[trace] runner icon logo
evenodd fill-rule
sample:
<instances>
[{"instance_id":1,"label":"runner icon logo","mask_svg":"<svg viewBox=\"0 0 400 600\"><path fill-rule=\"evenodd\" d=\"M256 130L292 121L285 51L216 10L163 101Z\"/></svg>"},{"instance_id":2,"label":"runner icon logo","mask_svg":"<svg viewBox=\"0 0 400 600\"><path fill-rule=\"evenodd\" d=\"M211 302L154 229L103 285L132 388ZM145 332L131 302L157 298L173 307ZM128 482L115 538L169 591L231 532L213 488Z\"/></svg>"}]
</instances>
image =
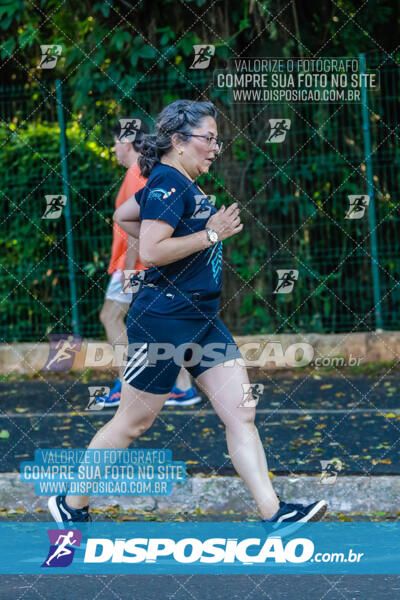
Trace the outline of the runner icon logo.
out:
<instances>
[{"instance_id":1,"label":"runner icon logo","mask_svg":"<svg viewBox=\"0 0 400 600\"><path fill-rule=\"evenodd\" d=\"M277 272L279 279L276 289L275 288L274 293L285 293L285 294L289 293L293 290L294 284L298 278L298 270L277 270Z\"/></svg>"},{"instance_id":2,"label":"runner icon logo","mask_svg":"<svg viewBox=\"0 0 400 600\"><path fill-rule=\"evenodd\" d=\"M322 473L319 482L325 485L333 485L337 478L338 473L342 470L343 465L341 460L337 458L335 458L328 460L321 460Z\"/></svg>"},{"instance_id":3,"label":"runner icon logo","mask_svg":"<svg viewBox=\"0 0 400 600\"><path fill-rule=\"evenodd\" d=\"M192 216L192 218L199 219L208 219L210 215L212 209L211 205L215 205L216 198L215 195L195 195L194 197L196 204L196 206Z\"/></svg>"},{"instance_id":4,"label":"runner icon logo","mask_svg":"<svg viewBox=\"0 0 400 600\"><path fill-rule=\"evenodd\" d=\"M135 141L137 132L140 130L141 124L141 119L129 119L123 118L125 119L119 119L120 131L118 138L119 142L129 142L131 143Z\"/></svg>"},{"instance_id":5,"label":"runner icon logo","mask_svg":"<svg viewBox=\"0 0 400 600\"><path fill-rule=\"evenodd\" d=\"M45 195L46 203L46 208L44 213L41 219L53 219L53 220L57 219L61 216L63 208L66 205L67 199L66 195Z\"/></svg>"},{"instance_id":6,"label":"runner icon logo","mask_svg":"<svg viewBox=\"0 0 400 600\"><path fill-rule=\"evenodd\" d=\"M124 278L122 282L122 292L125 293L136 294L139 290L141 286L145 276L145 271L143 270L140 271L127 269L123 271Z\"/></svg>"},{"instance_id":7,"label":"runner icon logo","mask_svg":"<svg viewBox=\"0 0 400 600\"><path fill-rule=\"evenodd\" d=\"M193 50L195 54L194 60L189 69L205 69L209 66L211 58L215 55L215 46L211 45L193 45Z\"/></svg>"},{"instance_id":8,"label":"runner icon logo","mask_svg":"<svg viewBox=\"0 0 400 600\"><path fill-rule=\"evenodd\" d=\"M110 392L110 388L106 386L89 386L89 390L90 398L85 410L89 410L94 411L103 409L105 404L105 397L109 396ZM100 401L99 398L103 398Z\"/></svg>"},{"instance_id":9,"label":"runner icon logo","mask_svg":"<svg viewBox=\"0 0 400 600\"><path fill-rule=\"evenodd\" d=\"M366 207L369 205L370 197L367 195L348 195L349 202L350 206L345 216L345 219L360 219L364 216Z\"/></svg>"},{"instance_id":10,"label":"runner icon logo","mask_svg":"<svg viewBox=\"0 0 400 600\"><path fill-rule=\"evenodd\" d=\"M46 69L52 69L56 66L58 59L62 52L62 45L40 45L42 55L40 63L37 68Z\"/></svg>"},{"instance_id":11,"label":"runner icon logo","mask_svg":"<svg viewBox=\"0 0 400 600\"><path fill-rule=\"evenodd\" d=\"M266 141L268 143L281 143L285 140L287 132L289 131L291 124L291 119L269 119L270 131Z\"/></svg>"},{"instance_id":12,"label":"runner icon logo","mask_svg":"<svg viewBox=\"0 0 400 600\"><path fill-rule=\"evenodd\" d=\"M243 397L242 401L238 407L256 407L264 390L264 385L259 383L253 383L251 384L242 384L243 393Z\"/></svg>"},{"instance_id":13,"label":"runner icon logo","mask_svg":"<svg viewBox=\"0 0 400 600\"><path fill-rule=\"evenodd\" d=\"M65 372L72 368L74 361L76 352L80 351L82 344L82 339L79 335L65 334L52 334L47 337L49 337L50 343L49 356L42 370L47 371Z\"/></svg>"},{"instance_id":14,"label":"runner icon logo","mask_svg":"<svg viewBox=\"0 0 400 600\"><path fill-rule=\"evenodd\" d=\"M46 530L50 541L50 548L47 556L41 567L68 567L72 562L76 547L80 546L82 539L82 533L80 530L56 529Z\"/></svg>"}]
</instances>

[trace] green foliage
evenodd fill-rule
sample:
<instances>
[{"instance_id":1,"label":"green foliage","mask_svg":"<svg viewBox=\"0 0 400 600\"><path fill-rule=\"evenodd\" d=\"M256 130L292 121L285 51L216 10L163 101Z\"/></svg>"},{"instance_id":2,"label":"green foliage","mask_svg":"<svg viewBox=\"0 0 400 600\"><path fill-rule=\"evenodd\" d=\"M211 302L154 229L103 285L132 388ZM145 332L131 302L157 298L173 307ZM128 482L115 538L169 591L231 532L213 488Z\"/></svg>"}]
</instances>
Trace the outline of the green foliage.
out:
<instances>
[{"instance_id":1,"label":"green foliage","mask_svg":"<svg viewBox=\"0 0 400 600\"><path fill-rule=\"evenodd\" d=\"M54 327L59 331L70 331L70 324L68 292L66 233L64 216L56 220L43 220L46 194L62 193L62 180L60 176L59 127L55 123L31 121L19 127L13 122L10 127L3 123L0 127L0 161L3 167L1 201L7 225L0 239L0 243L4 249L2 260L1 294L4 299L10 296L11 302L3 302L0 308L0 321L4 336L8 339L38 339ZM87 277L100 276L101 285L92 282L92 293L100 299L103 292L103 279L108 262L111 239L111 223L102 216L102 208L97 211L97 226L92 228L91 234L95 240L97 231L102 243L95 245L87 236L86 223L96 203L82 183L83 179L90 188L90 181L99 191L99 198L110 189L112 193L107 213L112 213L114 196L114 180L120 177L121 171L116 165L114 157L110 162L110 151L99 143L99 127L95 127L89 135L75 120L67 129L70 179L71 185L69 201L72 205L74 223L73 236L76 242L82 237L81 243L75 243L76 270L80 284L80 295L84 296ZM81 318L86 331L92 318L81 309Z\"/></svg>"},{"instance_id":2,"label":"green foliage","mask_svg":"<svg viewBox=\"0 0 400 600\"><path fill-rule=\"evenodd\" d=\"M192 61L192 48L194 43L212 43L216 46L215 66L223 66L223 59L229 56L236 56L245 50L253 56L285 56L298 54L299 50L306 55L321 51L329 55L347 55L375 47L374 40L381 35L396 38L397 32L395 19L388 25L393 9L388 3L376 0L360 11L356 0L322 4L314 0L305 7L297 0L298 35L292 10L283 11L277 0L261 2L249 0L222 0L207 10L205 0L183 0L179 2L154 2L151 7L145 2L111 1L107 0L91 3L73 0L66 5L57 5L54 1L44 3L40 10L30 4L14 0L0 6L0 26L4 32L4 40L1 46L1 58L10 58L16 51L16 60L8 61L2 68L8 80L67 79L71 87L78 90L73 99L74 111L92 111L94 106L86 101L89 94L115 95L115 87L126 99L131 96L139 79L162 76L167 68L169 73L192 75L188 69ZM37 70L40 53L39 44L57 44L62 44L63 52L54 71ZM360 27L345 26L348 16L355 14Z\"/></svg>"},{"instance_id":3,"label":"green foliage","mask_svg":"<svg viewBox=\"0 0 400 600\"><path fill-rule=\"evenodd\" d=\"M193 43L215 44L214 68L223 68L227 58L234 56L296 56L301 55L350 56L376 48L376 44L397 46L398 14L388 0L374 0L361 8L355 0L320 3L297 0L285 11L277 0L220 0L208 11L206 0L166 0L159 2L131 4L128 0L41 2L39 6L17 0L0 4L2 74L7 84L28 83L26 95L10 92L10 99L1 101L8 112L0 129L1 195L7 226L0 240L4 249L2 295L12 294L12 303L0 305L3 338L37 339L56 323L58 330L70 327L65 220L43 221L44 195L62 191L58 127L53 86L56 77L64 81L71 207L80 314L85 334L99 334L101 330L97 315L105 285L110 250L113 204L124 170L117 166L108 146L110 123L123 115L136 114L150 123L162 106L180 97L210 97L220 108L228 138L224 155L199 184L217 197L217 207L239 200L242 208L243 234L225 242L225 293L241 299L226 320L239 333L302 330L331 331L362 328L374 322L367 220L343 222L343 208L347 194L358 192L366 184L359 166L364 153L359 107L341 108L336 119L324 105L309 110L296 107L286 116L296 120L296 142L286 154L282 144L264 144L268 117L257 107L231 107L226 92L216 92L208 79L189 69L193 56ZM386 239L398 240L395 195L392 191L398 189L398 149L389 145L385 165L378 174L376 205L378 220L386 220L379 232L382 248ZM400 267L397 255L381 259L382 290L394 288L385 300L387 318L391 324L399 321L400 293L395 285ZM274 295L277 268L298 268L299 278L293 296ZM54 70L39 70L40 44L61 44L63 51ZM385 111L397 115L397 88L388 86L385 92L393 97ZM379 130L379 120L370 121L374 139L387 138L390 129ZM297 8L298 32L293 10Z\"/></svg>"}]
</instances>

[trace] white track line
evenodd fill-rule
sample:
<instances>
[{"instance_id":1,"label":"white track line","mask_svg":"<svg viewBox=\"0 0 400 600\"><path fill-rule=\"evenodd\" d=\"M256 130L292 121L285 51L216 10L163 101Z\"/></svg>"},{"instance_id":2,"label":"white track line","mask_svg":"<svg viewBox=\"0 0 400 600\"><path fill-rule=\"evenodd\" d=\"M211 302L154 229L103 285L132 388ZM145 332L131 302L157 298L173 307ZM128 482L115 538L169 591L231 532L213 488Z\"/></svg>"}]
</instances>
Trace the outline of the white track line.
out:
<instances>
[{"instance_id":1,"label":"white track line","mask_svg":"<svg viewBox=\"0 0 400 600\"><path fill-rule=\"evenodd\" d=\"M400 409L387 408L379 409L352 409L350 406L347 410L343 409L279 409L262 409L256 410L257 414L265 414L284 415L291 414L295 415L320 414L325 415L334 414L338 415L348 413L384 415L388 413L393 413L400 416ZM97 411L80 411L48 413L45 417L64 417L87 416L94 416L111 415L115 414L115 410L101 410ZM191 410L184 408L180 409L175 408L163 414L176 414L177 416L196 415L200 417L206 415L216 415L215 411L210 409L203 409ZM0 418L36 418L43 417L43 412L31 413L28 412L24 413L6 413L0 414Z\"/></svg>"}]
</instances>

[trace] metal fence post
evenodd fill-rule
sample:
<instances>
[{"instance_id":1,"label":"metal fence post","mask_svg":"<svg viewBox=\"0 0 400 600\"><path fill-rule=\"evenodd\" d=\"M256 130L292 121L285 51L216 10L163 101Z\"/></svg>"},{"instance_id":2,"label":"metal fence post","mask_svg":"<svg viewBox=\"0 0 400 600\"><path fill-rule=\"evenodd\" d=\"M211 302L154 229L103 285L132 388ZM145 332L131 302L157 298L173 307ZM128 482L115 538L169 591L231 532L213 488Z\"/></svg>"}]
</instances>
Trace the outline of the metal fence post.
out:
<instances>
[{"instance_id":1,"label":"metal fence post","mask_svg":"<svg viewBox=\"0 0 400 600\"><path fill-rule=\"evenodd\" d=\"M70 188L67 164L67 156L66 147L67 149L64 115L62 100L62 86L61 81L57 78L56 83L57 113L60 130L60 147L61 165L63 184L63 194L68 198L63 212L65 218L66 228L68 262L68 271L70 287L70 297L72 317L71 325L73 334L80 334L79 317L77 303L75 264L72 231L72 223L70 205L71 200L70 195Z\"/></svg>"},{"instance_id":2,"label":"metal fence post","mask_svg":"<svg viewBox=\"0 0 400 600\"><path fill-rule=\"evenodd\" d=\"M361 87L362 110L364 148L366 169L367 189L367 193L370 199L369 202L368 213L370 236L371 260L373 291L376 328L381 330L383 329L380 288L378 261L377 259L378 253L378 248L376 232L375 205L375 200L373 182L373 174L371 154L372 153L371 144L370 122L368 106L368 92L364 81ZM366 57L364 53L359 54L360 68L360 74L366 74Z\"/></svg>"}]
</instances>

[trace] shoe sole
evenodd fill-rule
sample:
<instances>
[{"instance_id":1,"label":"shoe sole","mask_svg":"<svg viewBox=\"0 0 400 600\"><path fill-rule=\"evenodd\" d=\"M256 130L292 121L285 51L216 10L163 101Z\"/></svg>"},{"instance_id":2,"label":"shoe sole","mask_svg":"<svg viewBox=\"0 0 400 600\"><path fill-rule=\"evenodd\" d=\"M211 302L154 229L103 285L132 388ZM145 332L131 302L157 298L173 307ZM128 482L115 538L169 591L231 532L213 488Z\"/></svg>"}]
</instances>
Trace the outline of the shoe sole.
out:
<instances>
[{"instance_id":1,"label":"shoe sole","mask_svg":"<svg viewBox=\"0 0 400 600\"><path fill-rule=\"evenodd\" d=\"M309 522L313 522L321 520L324 515L325 515L327 508L327 503L323 501L320 501L314 508L309 515L307 515L302 519L299 521L304 523Z\"/></svg>"},{"instance_id":2,"label":"shoe sole","mask_svg":"<svg viewBox=\"0 0 400 600\"><path fill-rule=\"evenodd\" d=\"M49 498L48 503L48 507L52 517L58 523L63 523L62 516L58 508L56 501L56 498L57 497L53 496Z\"/></svg>"},{"instance_id":3,"label":"shoe sole","mask_svg":"<svg viewBox=\"0 0 400 600\"><path fill-rule=\"evenodd\" d=\"M111 401L109 402L105 401L103 408L118 406L120 404L120 400L116 400L118 401Z\"/></svg>"},{"instance_id":4,"label":"shoe sole","mask_svg":"<svg viewBox=\"0 0 400 600\"><path fill-rule=\"evenodd\" d=\"M182 405L183 406L187 406L194 405L202 401L202 397L195 397L188 400L179 401L175 400L167 400L164 405L165 406L178 406Z\"/></svg>"}]
</instances>

